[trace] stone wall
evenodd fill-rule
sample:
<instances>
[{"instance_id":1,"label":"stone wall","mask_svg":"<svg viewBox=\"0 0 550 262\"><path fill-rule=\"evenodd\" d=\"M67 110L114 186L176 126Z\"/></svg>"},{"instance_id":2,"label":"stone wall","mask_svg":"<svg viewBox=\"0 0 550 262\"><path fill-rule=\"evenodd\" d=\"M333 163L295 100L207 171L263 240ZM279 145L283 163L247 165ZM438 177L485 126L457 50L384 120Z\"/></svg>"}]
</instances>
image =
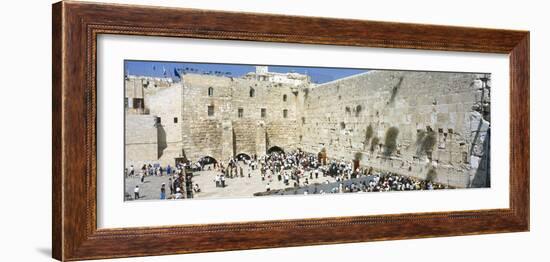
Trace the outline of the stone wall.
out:
<instances>
[{"instance_id":1,"label":"stone wall","mask_svg":"<svg viewBox=\"0 0 550 262\"><path fill-rule=\"evenodd\" d=\"M124 92L126 113L131 114L148 114L144 104L142 107L138 107L134 104L134 100L143 100L150 95L155 93L160 90L170 87L174 84L170 78L158 78L139 76L126 76L125 81Z\"/></svg>"},{"instance_id":2,"label":"stone wall","mask_svg":"<svg viewBox=\"0 0 550 262\"><path fill-rule=\"evenodd\" d=\"M182 119L182 89L180 84L174 84L172 86L156 90L145 96L145 108L147 112L157 118L158 140L158 147L160 163L164 165L173 164L174 158L182 156L182 127L181 123Z\"/></svg>"},{"instance_id":3,"label":"stone wall","mask_svg":"<svg viewBox=\"0 0 550 262\"><path fill-rule=\"evenodd\" d=\"M265 150L272 146L277 146L290 149L295 148L297 143L294 130L297 130L296 113L297 95L294 94L297 87L292 85L247 79L188 74L183 77L183 119L182 126L183 148L188 159L195 161L207 155L224 162L229 158L238 154L243 153L250 155L256 154L260 155L265 154ZM213 115L208 116L208 106L213 107ZM266 114L261 116L264 109ZM283 114L286 109L286 118Z\"/></svg>"},{"instance_id":4,"label":"stone wall","mask_svg":"<svg viewBox=\"0 0 550 262\"><path fill-rule=\"evenodd\" d=\"M148 86L139 91L137 80L126 82L128 93L135 96L142 95L145 99L144 114L161 119L157 134L157 158L148 153L151 162L159 162L164 165L174 163L174 158L182 156L194 162L207 155L221 162L240 153L262 155L272 147L277 146L287 151L299 148L315 154L325 148L330 159L360 160L360 164L420 178L430 178L438 182L459 187L481 187L490 185L489 173L490 93L490 80L483 82L485 75L470 73L416 72L408 71L373 71L318 85L307 83L300 85L277 83L249 78L236 78L208 75L184 74L181 82L168 85ZM128 159L140 154L127 154Z\"/></svg>"},{"instance_id":5,"label":"stone wall","mask_svg":"<svg viewBox=\"0 0 550 262\"><path fill-rule=\"evenodd\" d=\"M158 144L157 139L158 135L154 116L148 115L141 115L127 114L125 118L125 166L128 167L132 165L137 168L146 163L150 163L151 160L158 159Z\"/></svg>"},{"instance_id":6,"label":"stone wall","mask_svg":"<svg viewBox=\"0 0 550 262\"><path fill-rule=\"evenodd\" d=\"M304 112L305 122L301 127L303 135L302 146L305 151L318 152L325 147L329 158L342 159L360 159L362 164L409 175L424 178L430 174L436 181L460 187L467 187L480 166L475 162L489 152L481 146L485 140L489 125L475 109L479 108L482 94L488 96L488 90L483 90L479 74L393 71L369 71L369 72L324 84L313 88L306 99ZM480 150L472 150L472 145Z\"/></svg>"}]
</instances>

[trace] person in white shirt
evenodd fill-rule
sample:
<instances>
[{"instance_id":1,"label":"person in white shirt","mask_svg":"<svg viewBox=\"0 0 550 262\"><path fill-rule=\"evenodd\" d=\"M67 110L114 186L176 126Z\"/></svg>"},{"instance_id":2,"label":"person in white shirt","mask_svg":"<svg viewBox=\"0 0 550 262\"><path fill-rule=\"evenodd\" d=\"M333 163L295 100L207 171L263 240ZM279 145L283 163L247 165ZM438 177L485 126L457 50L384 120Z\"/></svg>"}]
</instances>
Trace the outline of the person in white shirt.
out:
<instances>
[{"instance_id":1,"label":"person in white shirt","mask_svg":"<svg viewBox=\"0 0 550 262\"><path fill-rule=\"evenodd\" d=\"M184 197L182 193L180 188L178 187L176 190L175 199L183 199Z\"/></svg>"},{"instance_id":2,"label":"person in white shirt","mask_svg":"<svg viewBox=\"0 0 550 262\"><path fill-rule=\"evenodd\" d=\"M138 185L137 184L134 190L134 199L137 199L135 200L139 199L139 193L140 189Z\"/></svg>"}]
</instances>

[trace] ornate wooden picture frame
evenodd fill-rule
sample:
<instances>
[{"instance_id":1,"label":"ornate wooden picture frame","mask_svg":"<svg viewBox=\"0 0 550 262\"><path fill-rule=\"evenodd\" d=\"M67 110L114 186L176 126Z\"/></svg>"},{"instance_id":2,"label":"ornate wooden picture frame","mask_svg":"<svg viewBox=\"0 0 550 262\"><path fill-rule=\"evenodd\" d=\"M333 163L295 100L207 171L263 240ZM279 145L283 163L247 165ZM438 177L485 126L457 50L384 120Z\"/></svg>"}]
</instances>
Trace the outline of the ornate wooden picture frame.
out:
<instances>
[{"instance_id":1,"label":"ornate wooden picture frame","mask_svg":"<svg viewBox=\"0 0 550 262\"><path fill-rule=\"evenodd\" d=\"M53 36L52 59L53 66L52 95L53 157L52 170L53 206L52 235L53 257L59 260L73 260L155 255L292 246L480 234L529 231L529 31L520 31L336 19L211 11L187 9L74 2L70 1L53 4ZM96 76L97 37L101 34L130 35L293 43L451 51L460 51L508 54L510 62L510 133L509 208L469 211L418 213L268 221L257 222L107 229L99 229L97 225Z\"/></svg>"}]
</instances>

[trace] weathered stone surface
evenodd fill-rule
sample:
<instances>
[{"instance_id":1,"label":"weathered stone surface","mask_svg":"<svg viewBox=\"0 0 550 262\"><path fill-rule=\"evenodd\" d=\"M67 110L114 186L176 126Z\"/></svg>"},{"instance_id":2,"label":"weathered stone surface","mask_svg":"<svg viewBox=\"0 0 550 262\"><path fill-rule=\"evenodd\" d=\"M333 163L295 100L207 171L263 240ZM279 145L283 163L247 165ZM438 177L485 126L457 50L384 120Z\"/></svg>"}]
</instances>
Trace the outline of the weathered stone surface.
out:
<instances>
[{"instance_id":1,"label":"weathered stone surface","mask_svg":"<svg viewBox=\"0 0 550 262\"><path fill-rule=\"evenodd\" d=\"M222 162L240 153L263 155L270 147L277 146L285 150L300 148L307 152L316 153L326 148L328 158L352 160L360 152L362 164L424 179L430 169L435 168L437 182L460 187L489 186L489 119L490 91L487 83L480 81L482 74L372 70L366 73L356 75L319 85L303 82L260 79L252 74L242 78L236 78L208 75L186 74L179 83L162 82L156 85L151 80L144 88L143 79L135 78L126 81L127 96L145 97L145 106L141 112L127 109L127 114L142 113L160 117L162 122L158 127L158 158L149 158L148 162L158 162L164 165L173 163L175 157L184 157L192 161L208 155ZM386 150L385 135L390 127L399 131L392 152ZM371 126L371 135L367 138L367 126ZM127 159L136 155L127 151Z\"/></svg>"},{"instance_id":2,"label":"weathered stone surface","mask_svg":"<svg viewBox=\"0 0 550 262\"><path fill-rule=\"evenodd\" d=\"M125 163L126 167L130 167L132 165L137 168L139 166L154 159L158 159L158 134L157 129L155 126L155 120L153 116L149 115L126 115L125 128Z\"/></svg>"}]
</instances>

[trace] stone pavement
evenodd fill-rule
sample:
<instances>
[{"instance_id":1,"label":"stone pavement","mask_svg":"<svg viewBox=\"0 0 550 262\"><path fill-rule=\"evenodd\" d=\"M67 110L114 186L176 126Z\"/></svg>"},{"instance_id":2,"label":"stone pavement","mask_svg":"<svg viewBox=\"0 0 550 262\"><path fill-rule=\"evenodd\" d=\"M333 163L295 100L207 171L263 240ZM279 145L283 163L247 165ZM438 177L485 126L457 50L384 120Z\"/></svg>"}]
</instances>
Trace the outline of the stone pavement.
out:
<instances>
[{"instance_id":1,"label":"stone pavement","mask_svg":"<svg viewBox=\"0 0 550 262\"><path fill-rule=\"evenodd\" d=\"M262 182L260 171L257 169L253 171L248 169L248 166L241 164L243 168L244 177L226 178L226 188L215 187L214 177L220 172L214 171L203 171L195 172L192 180L193 184L198 184L202 192L194 194L193 198L234 198L253 197L254 193L266 191L266 184L269 183L271 190L283 189L293 186L294 180L289 181L289 186L284 185L283 181L278 181L276 177L272 177L270 181L266 180ZM149 200L160 199L160 189L162 183L166 183L166 192L168 197L170 192L168 185L169 176L147 176L141 184L139 176L125 178L125 191L129 197L125 200L133 200L134 196L134 189L137 184L140 188L140 200ZM323 177L322 172L319 173L319 179L309 179L309 171L305 173L309 180L310 184L317 183L335 182L335 180L329 176ZM301 185L306 178L300 180ZM251 176L249 179L247 175L250 172Z\"/></svg>"}]
</instances>

